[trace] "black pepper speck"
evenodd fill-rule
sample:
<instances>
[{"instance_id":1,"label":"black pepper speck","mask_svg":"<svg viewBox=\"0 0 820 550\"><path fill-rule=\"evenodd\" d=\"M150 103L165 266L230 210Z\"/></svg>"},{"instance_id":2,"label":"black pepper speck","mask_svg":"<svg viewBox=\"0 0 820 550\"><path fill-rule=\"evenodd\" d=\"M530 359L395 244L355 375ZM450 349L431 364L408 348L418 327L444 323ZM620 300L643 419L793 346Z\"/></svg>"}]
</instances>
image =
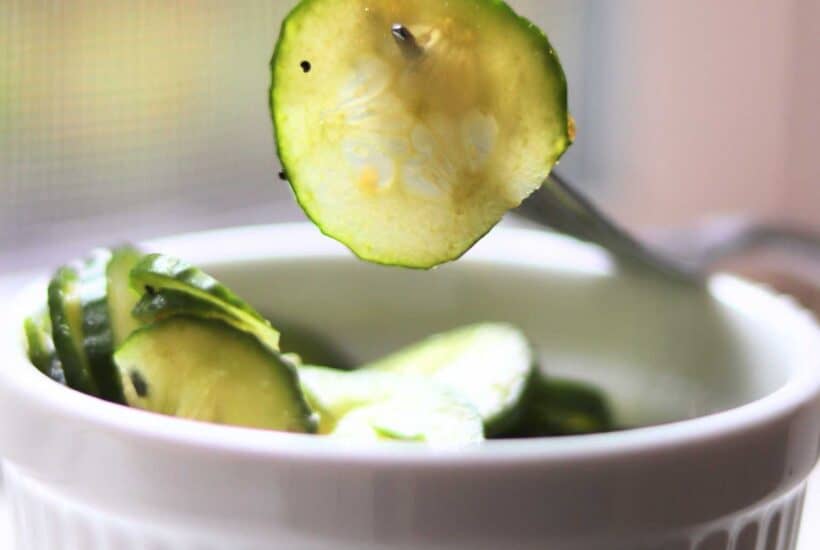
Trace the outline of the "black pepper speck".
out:
<instances>
[{"instance_id":1,"label":"black pepper speck","mask_svg":"<svg viewBox=\"0 0 820 550\"><path fill-rule=\"evenodd\" d=\"M132 370L129 372L129 376L136 392L139 397L143 398L147 397L149 390L147 382L144 378L137 370Z\"/></svg>"}]
</instances>

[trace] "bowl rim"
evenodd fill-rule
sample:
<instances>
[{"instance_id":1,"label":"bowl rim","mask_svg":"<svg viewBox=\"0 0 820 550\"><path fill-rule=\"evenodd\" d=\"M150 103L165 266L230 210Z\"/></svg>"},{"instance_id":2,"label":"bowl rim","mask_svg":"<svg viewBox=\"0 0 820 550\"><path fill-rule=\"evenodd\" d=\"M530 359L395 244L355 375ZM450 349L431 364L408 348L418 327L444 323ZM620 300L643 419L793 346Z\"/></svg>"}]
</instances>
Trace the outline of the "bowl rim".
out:
<instances>
[{"instance_id":1,"label":"bowl rim","mask_svg":"<svg viewBox=\"0 0 820 550\"><path fill-rule=\"evenodd\" d=\"M63 418L134 438L145 444L169 444L221 455L242 455L265 459L308 459L321 462L380 463L415 466L465 464L513 464L651 453L721 439L733 434L751 432L771 421L792 415L802 408L820 401L820 327L812 315L790 298L734 276L718 274L708 280L708 292L725 305L768 320L777 319L797 357L807 359L793 369L785 384L767 395L729 410L664 424L598 434L552 438L494 440L468 447L442 448L402 443L348 444L310 435L285 433L191 421L134 409L96 399L54 383L29 365L22 340L22 320L42 300L45 276L18 293L0 320L0 382L6 390ZM145 250L185 250L185 257L193 263L228 263L236 261L318 258L352 259L352 255L340 245L324 237L308 222L230 228L190 233L140 243ZM591 276L620 276L606 251L570 238L533 229L498 227L459 261L526 264L560 261L564 267ZM242 247L223 247L241 238Z\"/></svg>"}]
</instances>

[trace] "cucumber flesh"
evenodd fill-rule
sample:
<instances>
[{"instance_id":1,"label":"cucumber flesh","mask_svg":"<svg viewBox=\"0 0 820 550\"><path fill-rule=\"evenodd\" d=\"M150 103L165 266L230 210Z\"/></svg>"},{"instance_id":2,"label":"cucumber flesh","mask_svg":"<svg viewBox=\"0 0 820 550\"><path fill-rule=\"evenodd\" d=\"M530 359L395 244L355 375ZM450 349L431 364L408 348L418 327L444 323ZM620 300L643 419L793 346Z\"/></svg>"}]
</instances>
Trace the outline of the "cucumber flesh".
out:
<instances>
[{"instance_id":1,"label":"cucumber flesh","mask_svg":"<svg viewBox=\"0 0 820 550\"><path fill-rule=\"evenodd\" d=\"M83 311L80 296L80 280L76 269L69 267L61 267L49 283L48 294L48 304L54 344L59 359L63 367L67 385L76 390L95 396L99 396L99 389L93 376L84 351L83 322Z\"/></svg>"},{"instance_id":2,"label":"cucumber flesh","mask_svg":"<svg viewBox=\"0 0 820 550\"><path fill-rule=\"evenodd\" d=\"M235 310L229 306L219 306L212 301L208 301L188 292L169 289L161 289L144 294L134 307L133 312L134 317L143 323L148 324L174 316L183 315L207 319L219 320L244 329L247 326L240 317L235 314Z\"/></svg>"},{"instance_id":3,"label":"cucumber flesh","mask_svg":"<svg viewBox=\"0 0 820 550\"><path fill-rule=\"evenodd\" d=\"M175 315L135 331L116 352L114 356L123 384L128 405L153 412L202 421L291 432L314 432L316 427L316 420L301 391L295 368L277 352L265 346L253 336L223 322Z\"/></svg>"},{"instance_id":4,"label":"cucumber flesh","mask_svg":"<svg viewBox=\"0 0 820 550\"><path fill-rule=\"evenodd\" d=\"M277 352L280 339L280 334L266 321L249 323L234 306L226 303L221 304L203 299L198 295L183 291L163 288L144 295L134 308L133 313L134 317L147 324L171 317L182 315L192 317L222 321L250 334L257 338L262 344ZM297 354L290 354L295 361L301 364L302 358Z\"/></svg>"},{"instance_id":5,"label":"cucumber flesh","mask_svg":"<svg viewBox=\"0 0 820 550\"><path fill-rule=\"evenodd\" d=\"M131 285L144 296L142 303L137 306L136 314L145 322L159 315L171 315L188 307L195 307L201 313L209 309L209 317L218 318L231 324L242 330L255 334L267 346L275 350L279 350L279 333L251 306L218 281L203 271L181 260L160 254L152 254L142 258L131 271L130 277ZM151 305L151 297L161 291L165 292L164 305L162 299ZM190 301L182 300L186 294L194 299ZM206 308L206 303L212 307Z\"/></svg>"},{"instance_id":6,"label":"cucumber flesh","mask_svg":"<svg viewBox=\"0 0 820 550\"><path fill-rule=\"evenodd\" d=\"M50 318L43 312L25 320L24 325L28 357L35 367L47 376L61 384L66 385L65 375L61 364L57 356L51 333Z\"/></svg>"},{"instance_id":7,"label":"cucumber flesh","mask_svg":"<svg viewBox=\"0 0 820 550\"><path fill-rule=\"evenodd\" d=\"M459 445L483 440L483 427L481 418L471 404L457 394L425 377L361 370L348 372L316 366L304 366L299 369L301 383L308 400L320 416L319 433L337 438L357 440L373 440L384 439L425 442L437 445Z\"/></svg>"},{"instance_id":8,"label":"cucumber flesh","mask_svg":"<svg viewBox=\"0 0 820 550\"><path fill-rule=\"evenodd\" d=\"M544 33L499 0L302 0L284 22L272 61L271 110L280 160L300 205L324 233L342 242L364 260L424 269L456 258L496 224L504 214L540 186L573 139L572 122L568 114L566 80L559 61ZM400 41L392 35L390 27L400 22L412 38Z\"/></svg>"},{"instance_id":9,"label":"cucumber flesh","mask_svg":"<svg viewBox=\"0 0 820 550\"><path fill-rule=\"evenodd\" d=\"M324 434L331 433L339 419L355 409L386 400L401 390L402 382L408 378L390 373L368 372L363 370L351 371L342 371L331 368L307 365L299 367L299 377L302 388L310 404L320 415L319 432Z\"/></svg>"},{"instance_id":10,"label":"cucumber flesh","mask_svg":"<svg viewBox=\"0 0 820 550\"><path fill-rule=\"evenodd\" d=\"M533 371L533 356L526 337L515 327L502 323L482 323L459 328L430 337L364 367L369 370L426 376L462 395L475 407L484 421L486 434L490 436L501 433L517 421L522 409L524 394Z\"/></svg>"},{"instance_id":11,"label":"cucumber flesh","mask_svg":"<svg viewBox=\"0 0 820 550\"><path fill-rule=\"evenodd\" d=\"M353 410L340 419L329 436L336 438L365 441L372 440L391 440L423 442L435 446L458 446L484 441L482 420L471 405L452 393L432 387L429 384L417 391L404 391L393 398Z\"/></svg>"},{"instance_id":12,"label":"cucumber flesh","mask_svg":"<svg viewBox=\"0 0 820 550\"><path fill-rule=\"evenodd\" d=\"M130 285L130 272L143 255L138 250L130 246L123 246L113 250L112 255L106 270L108 301L108 306L115 347L123 343L130 334L142 325L132 314L132 311L141 297Z\"/></svg>"}]
</instances>

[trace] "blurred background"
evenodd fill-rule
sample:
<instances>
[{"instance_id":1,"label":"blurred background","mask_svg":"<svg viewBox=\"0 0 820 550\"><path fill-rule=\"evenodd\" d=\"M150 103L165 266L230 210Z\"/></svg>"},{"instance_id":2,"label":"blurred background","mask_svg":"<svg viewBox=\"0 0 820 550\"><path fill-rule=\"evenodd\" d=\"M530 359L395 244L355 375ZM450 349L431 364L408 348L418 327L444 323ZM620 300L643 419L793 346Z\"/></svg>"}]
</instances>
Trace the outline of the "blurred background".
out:
<instances>
[{"instance_id":1,"label":"blurred background","mask_svg":"<svg viewBox=\"0 0 820 550\"><path fill-rule=\"evenodd\" d=\"M304 219L280 180L267 107L268 63L282 17L295 2L288 0L199 1L0 0L0 273L56 264L98 244L203 228ZM558 49L569 77L571 107L578 122L578 140L561 165L562 170L619 220L640 230L681 225L718 215L745 214L820 227L820 42L820 3L816 0L511 0L512 5L544 28Z\"/></svg>"}]
</instances>

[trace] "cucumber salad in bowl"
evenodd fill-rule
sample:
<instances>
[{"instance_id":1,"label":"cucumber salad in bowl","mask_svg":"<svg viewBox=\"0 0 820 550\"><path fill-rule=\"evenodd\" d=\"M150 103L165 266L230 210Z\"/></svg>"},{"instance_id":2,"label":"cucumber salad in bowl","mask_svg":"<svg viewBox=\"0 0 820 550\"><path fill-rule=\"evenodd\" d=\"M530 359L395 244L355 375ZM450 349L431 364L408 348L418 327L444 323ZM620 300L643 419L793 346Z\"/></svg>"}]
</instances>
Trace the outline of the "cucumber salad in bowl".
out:
<instances>
[{"instance_id":1,"label":"cucumber salad in bowl","mask_svg":"<svg viewBox=\"0 0 820 550\"><path fill-rule=\"evenodd\" d=\"M210 275L182 260L159 254L143 254L129 246L94 252L89 258L59 269L50 281L45 308L24 322L30 362L44 374L59 383L92 396L152 412L208 422L358 440L400 440L452 445L480 442L486 438L527 437L591 433L612 430L613 423L606 399L597 389L581 383L547 376L535 363L527 337L508 323L487 322L455 327L353 369L326 353L327 365L306 364L301 357L315 354L311 337L299 338L300 345L290 349L280 345L280 333L258 311Z\"/></svg>"},{"instance_id":2,"label":"cucumber salad in bowl","mask_svg":"<svg viewBox=\"0 0 820 550\"><path fill-rule=\"evenodd\" d=\"M424 270L458 258L540 185L574 139L574 123L568 112L566 80L557 56L544 33L499 0L367 0L303 0L285 19L271 63L270 107L282 172L307 216L327 235L339 241L364 261ZM537 364L525 333L516 326L490 319L440 332L365 364L351 366L342 358L316 352L321 343L303 334L278 333L277 326L214 277L180 259L125 246L101 250L55 271L41 310L24 321L28 355L34 366L57 383L98 398L155 413L208 422L353 440L396 440L448 445L474 444L489 438L534 437L603 432L615 428L606 397L594 386L550 376Z\"/></svg>"}]
</instances>

